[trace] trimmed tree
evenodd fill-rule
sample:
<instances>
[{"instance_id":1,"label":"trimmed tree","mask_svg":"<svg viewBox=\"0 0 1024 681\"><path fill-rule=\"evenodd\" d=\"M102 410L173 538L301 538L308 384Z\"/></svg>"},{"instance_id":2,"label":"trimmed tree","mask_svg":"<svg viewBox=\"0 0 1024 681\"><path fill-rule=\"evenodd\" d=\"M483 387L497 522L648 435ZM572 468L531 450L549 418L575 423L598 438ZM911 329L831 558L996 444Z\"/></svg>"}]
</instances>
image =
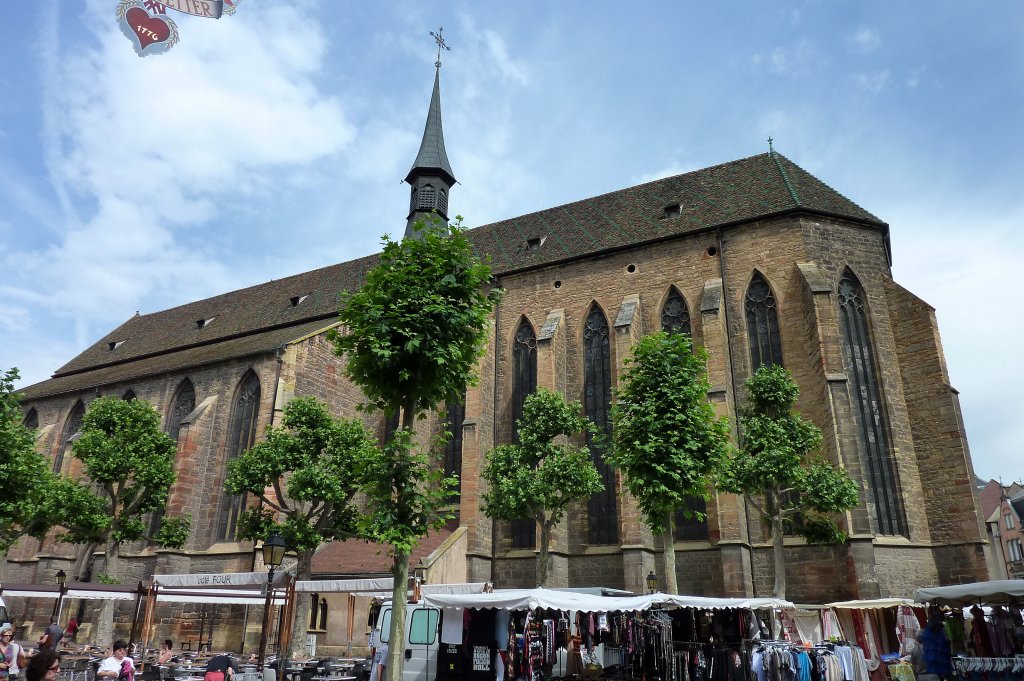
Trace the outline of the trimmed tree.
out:
<instances>
[{"instance_id":1,"label":"trimmed tree","mask_svg":"<svg viewBox=\"0 0 1024 681\"><path fill-rule=\"evenodd\" d=\"M709 498L709 487L726 464L730 450L728 421L718 416L708 400L709 383L706 370L707 352L702 348L694 348L689 335L658 332L640 339L628 358L612 410L613 422L612 447L606 458L609 464L623 472L625 487L636 500L648 526L663 538L664 567L669 593L678 593L674 544L676 512L682 510L685 516L703 515L691 510L688 503L691 498Z\"/></svg>"},{"instance_id":2,"label":"trimmed tree","mask_svg":"<svg viewBox=\"0 0 1024 681\"><path fill-rule=\"evenodd\" d=\"M582 415L580 402L567 403L561 394L542 388L525 398L522 418L518 423L519 443L499 446L488 452L482 476L489 488L483 495L483 512L491 518L506 520L534 520L540 528L540 547L538 569L538 584L545 587L548 573L548 559L552 530L564 518L570 504L586 500L604 488L600 475L590 458L588 448L571 445L569 439L592 430L594 425Z\"/></svg>"},{"instance_id":3,"label":"trimmed tree","mask_svg":"<svg viewBox=\"0 0 1024 681\"><path fill-rule=\"evenodd\" d=\"M0 478L3 482L3 490L0 494L0 560L5 559L7 552L20 537L27 535L42 538L57 520L50 515L54 508L46 502L52 487L57 481L46 458L35 449L35 433L25 426L18 393L14 389L14 383L19 377L18 369L13 368L0 375Z\"/></svg>"},{"instance_id":4,"label":"trimmed tree","mask_svg":"<svg viewBox=\"0 0 1024 681\"><path fill-rule=\"evenodd\" d=\"M238 533L241 538L261 542L275 531L280 533L289 548L297 552L296 580L311 579L313 554L323 545L331 541L347 539L355 534L358 510L352 502L357 490L359 473L378 448L361 420L333 418L325 404L311 397L293 399L285 406L281 427L268 427L265 439L229 463L225 488L231 495L250 494L261 500L260 506L246 511L240 519ZM308 599L298 599L292 637L292 651L304 645L309 612Z\"/></svg>"},{"instance_id":5,"label":"trimmed tree","mask_svg":"<svg viewBox=\"0 0 1024 681\"><path fill-rule=\"evenodd\" d=\"M339 317L347 333L332 335L338 353L347 359L345 375L363 390L369 401L368 406L392 414L401 413L401 424L377 461L367 466L364 489L368 495L369 513L362 523L367 537L389 544L393 555L392 573L395 581L390 641L403 641L409 555L428 530L443 524L451 492L442 475L429 473L429 456L413 449L413 435L417 419L453 395L461 395L476 379L476 369L485 346L487 321L501 292L491 288L490 267L475 256L458 220L451 228L436 221L431 226L416 223L417 237L395 242L385 235L379 263L368 273L365 284L354 293L343 295ZM401 680L404 646L391 645L386 671L389 681Z\"/></svg>"},{"instance_id":6,"label":"trimmed tree","mask_svg":"<svg viewBox=\"0 0 1024 681\"><path fill-rule=\"evenodd\" d=\"M142 400L127 401L114 397L100 397L90 403L83 420L79 438L72 444L74 456L84 464L85 472L97 491L91 498L77 499L80 506L75 517L67 522L68 531L60 537L64 542L86 543L88 555L96 545L105 547L104 578L117 582L120 578L120 544L146 538L162 546L183 547L189 533L189 523L185 518L166 517L155 536L147 536L144 515L165 508L170 489L175 480L174 465L177 443L160 430L160 416L152 405ZM104 601L97 626L97 640L110 641L113 629L114 601Z\"/></svg>"},{"instance_id":7,"label":"trimmed tree","mask_svg":"<svg viewBox=\"0 0 1024 681\"><path fill-rule=\"evenodd\" d=\"M847 537L832 517L858 504L857 484L846 473L819 456L811 456L821 445L821 430L792 409L800 390L790 373L780 366L761 367L745 384L750 404L742 417L742 447L731 460L719 487L745 496L770 529L775 573L774 597L785 598L786 584L784 553L784 536L787 530L794 531L812 543L842 543Z\"/></svg>"}]
</instances>

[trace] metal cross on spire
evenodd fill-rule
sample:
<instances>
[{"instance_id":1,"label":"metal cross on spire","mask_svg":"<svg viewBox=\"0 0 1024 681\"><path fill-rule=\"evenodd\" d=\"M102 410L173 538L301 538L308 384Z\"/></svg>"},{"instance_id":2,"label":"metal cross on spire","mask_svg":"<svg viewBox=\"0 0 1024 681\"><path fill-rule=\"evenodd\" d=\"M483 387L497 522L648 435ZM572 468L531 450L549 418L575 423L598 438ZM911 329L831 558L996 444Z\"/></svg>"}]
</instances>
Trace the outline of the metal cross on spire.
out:
<instances>
[{"instance_id":1,"label":"metal cross on spire","mask_svg":"<svg viewBox=\"0 0 1024 681\"><path fill-rule=\"evenodd\" d=\"M443 26L439 28L437 33L430 31L428 32L434 39L438 47L437 56L435 65L439 69L441 65L441 60L440 58L442 49L450 52L450 47L445 42L443 38Z\"/></svg>"},{"instance_id":2,"label":"metal cross on spire","mask_svg":"<svg viewBox=\"0 0 1024 681\"><path fill-rule=\"evenodd\" d=\"M768 140L769 150L769 155L773 155L773 139L772 137L768 137L767 142Z\"/></svg>"}]
</instances>

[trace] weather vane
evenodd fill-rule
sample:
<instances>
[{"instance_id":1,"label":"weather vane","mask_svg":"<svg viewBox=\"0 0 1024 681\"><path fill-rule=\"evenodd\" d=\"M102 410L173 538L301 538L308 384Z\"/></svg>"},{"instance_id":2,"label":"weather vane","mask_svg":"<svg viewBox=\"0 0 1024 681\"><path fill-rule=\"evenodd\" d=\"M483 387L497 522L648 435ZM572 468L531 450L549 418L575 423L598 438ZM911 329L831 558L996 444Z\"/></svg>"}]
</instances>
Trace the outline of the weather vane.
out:
<instances>
[{"instance_id":1,"label":"weather vane","mask_svg":"<svg viewBox=\"0 0 1024 681\"><path fill-rule=\"evenodd\" d=\"M441 65L440 57L442 49L445 50L450 51L450 47L445 42L443 38L443 26L439 28L437 33L429 30L429 33L434 39L438 47L437 56L435 65L439 69Z\"/></svg>"}]
</instances>

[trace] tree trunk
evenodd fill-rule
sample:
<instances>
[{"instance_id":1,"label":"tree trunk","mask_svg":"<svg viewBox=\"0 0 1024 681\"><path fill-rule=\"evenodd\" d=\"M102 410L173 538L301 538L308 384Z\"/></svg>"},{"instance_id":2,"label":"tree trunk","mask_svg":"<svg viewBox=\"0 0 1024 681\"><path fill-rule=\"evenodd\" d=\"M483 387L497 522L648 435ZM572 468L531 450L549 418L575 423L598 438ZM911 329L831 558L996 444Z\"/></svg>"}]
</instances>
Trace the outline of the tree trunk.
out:
<instances>
[{"instance_id":1,"label":"tree trunk","mask_svg":"<svg viewBox=\"0 0 1024 681\"><path fill-rule=\"evenodd\" d=\"M540 523L540 528L541 532L538 571L538 585L544 588L547 584L549 553L549 547L552 529L551 524L546 520L542 519Z\"/></svg>"},{"instance_id":2,"label":"tree trunk","mask_svg":"<svg viewBox=\"0 0 1024 681\"><path fill-rule=\"evenodd\" d=\"M95 643L102 647L110 646L113 642L114 614L117 601L109 600L104 600L100 610L99 616L96 626ZM106 546L104 570L105 574L112 579L119 580L119 543L115 540L109 539Z\"/></svg>"},{"instance_id":3,"label":"tree trunk","mask_svg":"<svg viewBox=\"0 0 1024 681\"><path fill-rule=\"evenodd\" d=\"M776 513L771 519L771 530L773 554L773 560L775 575L775 581L773 591L773 597L785 599L786 595L786 581L784 551L784 532L781 514Z\"/></svg>"},{"instance_id":4,"label":"tree trunk","mask_svg":"<svg viewBox=\"0 0 1024 681\"><path fill-rule=\"evenodd\" d=\"M304 650L308 628L311 602L307 593L297 594L292 629L289 657L294 658L299 657ZM314 550L306 550L298 553L298 562L296 568L296 581L311 580L311 566Z\"/></svg>"},{"instance_id":5,"label":"tree trunk","mask_svg":"<svg viewBox=\"0 0 1024 681\"><path fill-rule=\"evenodd\" d=\"M392 600L392 616L389 637L389 647L386 668L386 681L400 681L402 677L404 664L405 636L405 619L408 585L409 553L396 551L393 562L392 573L394 580L394 586Z\"/></svg>"},{"instance_id":6,"label":"tree trunk","mask_svg":"<svg viewBox=\"0 0 1024 681\"><path fill-rule=\"evenodd\" d=\"M679 594L676 571L676 558L674 544L675 525L673 512L667 513L666 524L666 530L663 535L664 566L666 579L666 591L670 594Z\"/></svg>"}]
</instances>

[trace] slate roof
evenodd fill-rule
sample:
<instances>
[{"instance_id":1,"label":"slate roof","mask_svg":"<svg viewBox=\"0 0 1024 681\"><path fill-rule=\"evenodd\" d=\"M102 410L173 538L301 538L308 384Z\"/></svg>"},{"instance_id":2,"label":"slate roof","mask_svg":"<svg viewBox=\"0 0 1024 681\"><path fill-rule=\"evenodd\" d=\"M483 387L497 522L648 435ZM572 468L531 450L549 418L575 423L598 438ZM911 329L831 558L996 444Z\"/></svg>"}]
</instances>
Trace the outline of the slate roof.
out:
<instances>
[{"instance_id":1,"label":"slate roof","mask_svg":"<svg viewBox=\"0 0 1024 681\"><path fill-rule=\"evenodd\" d=\"M886 230L886 224L779 154L763 154L651 182L473 229L467 232L478 253L490 255L497 276L701 231L730 226L797 211L841 217ZM133 316L55 372L53 378L21 390L24 399L29 400L266 352L332 324L336 320L339 293L357 288L380 256L371 256L260 284L151 314ZM199 329L198 320L213 320ZM291 299L308 296L295 306ZM529 248L530 239L540 244Z\"/></svg>"},{"instance_id":2,"label":"slate roof","mask_svg":"<svg viewBox=\"0 0 1024 681\"><path fill-rule=\"evenodd\" d=\"M453 185L456 181L445 150L440 103L439 84L439 76L440 68L438 67L436 74L424 132L419 151L405 181L411 183L414 177L424 171L436 170L446 174L449 185Z\"/></svg>"}]
</instances>

